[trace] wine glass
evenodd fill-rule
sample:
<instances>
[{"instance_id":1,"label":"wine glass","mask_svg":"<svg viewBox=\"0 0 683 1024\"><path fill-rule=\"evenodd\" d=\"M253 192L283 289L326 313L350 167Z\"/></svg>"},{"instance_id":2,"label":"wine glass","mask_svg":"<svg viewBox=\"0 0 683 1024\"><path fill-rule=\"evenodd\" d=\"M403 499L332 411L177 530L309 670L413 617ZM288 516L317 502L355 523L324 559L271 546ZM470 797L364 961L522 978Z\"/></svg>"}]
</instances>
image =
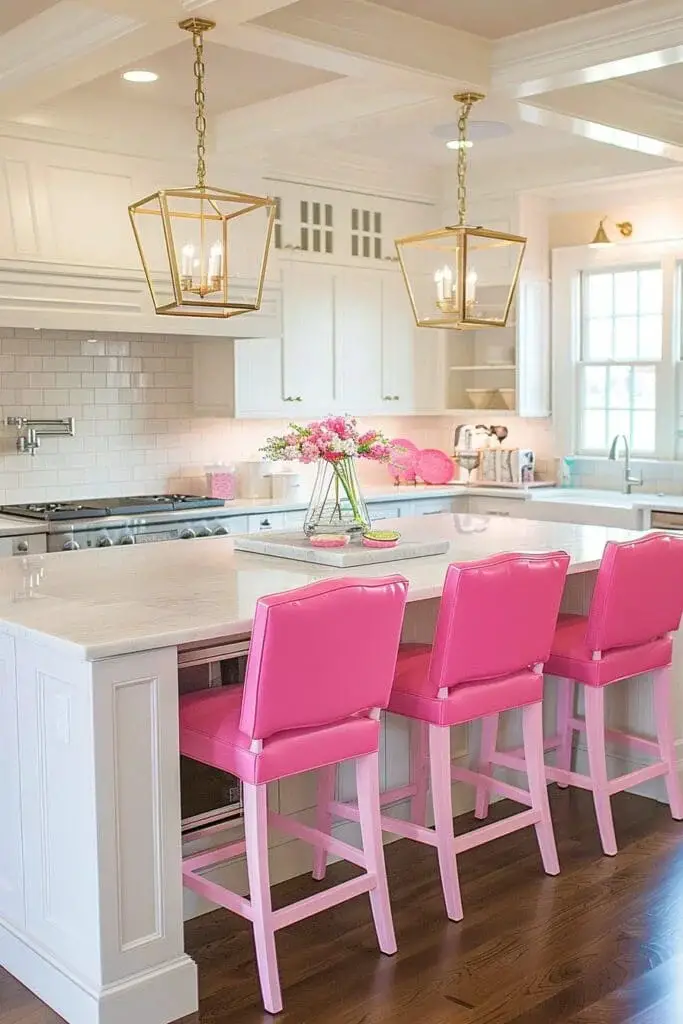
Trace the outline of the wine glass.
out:
<instances>
[{"instance_id":1,"label":"wine glass","mask_svg":"<svg viewBox=\"0 0 683 1024\"><path fill-rule=\"evenodd\" d=\"M478 468L481 462L481 452L478 450L460 450L455 453L455 460L460 468L465 469L468 473L467 485L471 485L471 476L473 471Z\"/></svg>"}]
</instances>

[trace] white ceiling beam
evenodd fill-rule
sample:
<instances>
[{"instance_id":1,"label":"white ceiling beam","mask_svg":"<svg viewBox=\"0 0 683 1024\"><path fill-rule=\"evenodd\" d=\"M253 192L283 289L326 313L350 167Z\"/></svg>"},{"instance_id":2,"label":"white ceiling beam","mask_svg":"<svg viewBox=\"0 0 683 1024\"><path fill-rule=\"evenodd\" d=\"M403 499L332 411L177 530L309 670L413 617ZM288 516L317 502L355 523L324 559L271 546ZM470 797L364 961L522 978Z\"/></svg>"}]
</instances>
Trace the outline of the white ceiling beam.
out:
<instances>
[{"instance_id":1,"label":"white ceiling beam","mask_svg":"<svg viewBox=\"0 0 683 1024\"><path fill-rule=\"evenodd\" d=\"M493 52L492 87L517 99L529 98L560 89L610 80L683 61L683 11L680 0L634 0L634 2L554 25L513 36L496 44Z\"/></svg>"},{"instance_id":2,"label":"white ceiling beam","mask_svg":"<svg viewBox=\"0 0 683 1024\"><path fill-rule=\"evenodd\" d=\"M327 4L297 4L289 10L275 13L264 20L262 26L273 30L282 36L290 36L338 53L363 58L372 65L411 71L445 82L457 82L483 91L487 90L490 78L491 44L482 38L358 0L334 0Z\"/></svg>"},{"instance_id":3,"label":"white ceiling beam","mask_svg":"<svg viewBox=\"0 0 683 1024\"><path fill-rule=\"evenodd\" d=\"M663 156L665 146L683 146L683 102L665 98L620 81L608 81L587 87L562 90L536 98L532 104L521 102L520 109L528 111L530 107L540 108L579 119L613 127L615 131L615 140L604 139L611 144ZM639 143L634 140L619 141L618 137L623 134L637 136L643 141ZM523 116L523 120L533 120L532 116ZM586 135L582 130L577 134Z\"/></svg>"},{"instance_id":4,"label":"white ceiling beam","mask_svg":"<svg viewBox=\"0 0 683 1024\"><path fill-rule=\"evenodd\" d=\"M583 115L544 108L524 103L519 104L520 118L526 122L537 126L561 131L610 146L678 162L683 162L683 139L678 143L664 141L650 133L635 131L630 128L620 128L603 120L597 120L598 115L590 110L593 105L589 97L577 106L586 108Z\"/></svg>"}]
</instances>

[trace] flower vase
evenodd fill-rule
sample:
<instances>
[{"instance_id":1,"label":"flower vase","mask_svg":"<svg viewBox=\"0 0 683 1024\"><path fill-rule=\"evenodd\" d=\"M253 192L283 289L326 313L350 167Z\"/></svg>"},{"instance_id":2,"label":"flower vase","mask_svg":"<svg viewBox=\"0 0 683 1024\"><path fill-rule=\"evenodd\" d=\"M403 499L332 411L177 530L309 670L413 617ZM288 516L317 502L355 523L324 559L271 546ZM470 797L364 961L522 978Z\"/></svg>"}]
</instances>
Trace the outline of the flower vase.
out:
<instances>
[{"instance_id":1,"label":"flower vase","mask_svg":"<svg viewBox=\"0 0 683 1024\"><path fill-rule=\"evenodd\" d=\"M362 495L353 458L344 457L333 461L322 459L318 462L317 474L311 498L304 522L304 532L308 537L318 534L343 533L359 536L371 526L367 508Z\"/></svg>"}]
</instances>

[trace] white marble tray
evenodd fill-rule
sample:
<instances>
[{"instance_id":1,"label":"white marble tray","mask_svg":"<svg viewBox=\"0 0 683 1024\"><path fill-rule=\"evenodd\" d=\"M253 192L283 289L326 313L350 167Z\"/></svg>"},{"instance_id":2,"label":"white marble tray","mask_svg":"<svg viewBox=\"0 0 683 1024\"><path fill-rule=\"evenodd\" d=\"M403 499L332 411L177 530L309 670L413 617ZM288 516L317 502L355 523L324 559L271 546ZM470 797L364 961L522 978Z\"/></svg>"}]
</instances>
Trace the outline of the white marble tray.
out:
<instances>
[{"instance_id":1,"label":"white marble tray","mask_svg":"<svg viewBox=\"0 0 683 1024\"><path fill-rule=\"evenodd\" d=\"M449 544L448 540L412 541L399 540L397 547L380 549L364 547L358 540L352 541L345 547L328 549L313 547L302 533L273 531L266 534L234 536L234 549L341 568L382 563L441 554L448 550Z\"/></svg>"}]
</instances>

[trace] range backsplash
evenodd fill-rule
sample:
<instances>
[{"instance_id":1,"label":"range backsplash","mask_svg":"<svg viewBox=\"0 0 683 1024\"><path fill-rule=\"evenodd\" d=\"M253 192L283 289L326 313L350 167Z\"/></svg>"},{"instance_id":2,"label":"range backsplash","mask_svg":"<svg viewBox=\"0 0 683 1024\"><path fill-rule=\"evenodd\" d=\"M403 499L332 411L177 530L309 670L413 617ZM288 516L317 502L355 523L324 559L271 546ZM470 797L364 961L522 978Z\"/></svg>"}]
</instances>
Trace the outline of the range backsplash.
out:
<instances>
[{"instance_id":1,"label":"range backsplash","mask_svg":"<svg viewBox=\"0 0 683 1024\"><path fill-rule=\"evenodd\" d=\"M7 416L22 415L37 418L75 416L75 438L44 438L36 456L17 454L15 430L3 429L0 453L0 503L173 491L201 492L205 485L205 468L208 464L254 458L266 435L286 426L276 421L211 420L194 415L192 397L192 339L161 335L109 334L0 328L0 408L3 421ZM364 424L381 426L392 436L411 436L419 446L451 449L454 419L443 417L408 417L391 419L363 419ZM534 447L549 458L552 454L552 440L548 424L506 419L515 444ZM385 467L363 466L365 481L376 483L388 480Z\"/></svg>"}]
</instances>

